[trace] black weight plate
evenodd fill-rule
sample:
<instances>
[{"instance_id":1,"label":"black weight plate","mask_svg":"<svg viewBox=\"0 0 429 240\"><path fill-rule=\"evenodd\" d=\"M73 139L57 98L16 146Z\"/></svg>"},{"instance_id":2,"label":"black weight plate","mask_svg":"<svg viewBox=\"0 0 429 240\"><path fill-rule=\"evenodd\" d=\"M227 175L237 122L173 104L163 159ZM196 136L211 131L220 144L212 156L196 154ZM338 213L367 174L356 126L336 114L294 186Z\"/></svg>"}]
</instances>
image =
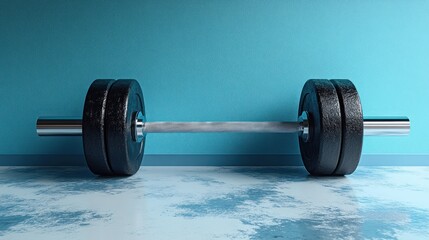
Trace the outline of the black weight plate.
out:
<instances>
[{"instance_id":1,"label":"black weight plate","mask_svg":"<svg viewBox=\"0 0 429 240\"><path fill-rule=\"evenodd\" d=\"M114 80L107 80L95 80L91 85L88 90L85 101L84 106L82 122L82 134L85 158L89 168L94 174L101 175L113 175L108 161L105 142L105 113L107 96L110 88Z\"/></svg>"},{"instance_id":2,"label":"black weight plate","mask_svg":"<svg viewBox=\"0 0 429 240\"><path fill-rule=\"evenodd\" d=\"M336 89L340 103L342 119L342 146L338 164L334 172L334 175L344 175L353 173L357 167L360 159L363 141L363 114L360 99L357 91L353 83L349 80L331 80Z\"/></svg>"},{"instance_id":3,"label":"black weight plate","mask_svg":"<svg viewBox=\"0 0 429 240\"><path fill-rule=\"evenodd\" d=\"M140 142L133 141L132 127L136 114L140 112L145 115L143 96L141 88L139 84L136 80L117 80L111 87L107 98L106 115L106 134L108 159L112 170L114 174L119 176L124 175L132 175L137 172L141 164L143 154L145 139Z\"/></svg>"},{"instance_id":4,"label":"black weight plate","mask_svg":"<svg viewBox=\"0 0 429 240\"><path fill-rule=\"evenodd\" d=\"M301 115L303 111L307 111L310 125L309 140L306 142L299 136L299 142L301 154L304 164L308 172L313 175L329 175L333 174L337 166L341 148L341 140L342 124L340 104L336 90L333 84L328 80L308 80L304 86L301 95L298 114Z\"/></svg>"}]
</instances>

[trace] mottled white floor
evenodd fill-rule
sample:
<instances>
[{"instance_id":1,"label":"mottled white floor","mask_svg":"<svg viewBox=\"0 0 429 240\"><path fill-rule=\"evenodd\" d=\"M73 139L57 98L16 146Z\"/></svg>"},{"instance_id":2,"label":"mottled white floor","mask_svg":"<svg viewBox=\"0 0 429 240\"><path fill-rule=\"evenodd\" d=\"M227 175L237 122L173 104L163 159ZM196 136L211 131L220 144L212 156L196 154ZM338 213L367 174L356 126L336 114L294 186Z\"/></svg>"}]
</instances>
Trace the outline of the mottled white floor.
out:
<instances>
[{"instance_id":1,"label":"mottled white floor","mask_svg":"<svg viewBox=\"0 0 429 240\"><path fill-rule=\"evenodd\" d=\"M379 239L429 239L429 167L369 167L359 167L355 174L347 177L323 178L311 177L300 167L144 167L134 176L127 178L95 178L85 168L62 167L0 167L0 239L53 239L57 240L72 239L263 239L283 238L304 239L354 239L358 238Z\"/></svg>"}]
</instances>

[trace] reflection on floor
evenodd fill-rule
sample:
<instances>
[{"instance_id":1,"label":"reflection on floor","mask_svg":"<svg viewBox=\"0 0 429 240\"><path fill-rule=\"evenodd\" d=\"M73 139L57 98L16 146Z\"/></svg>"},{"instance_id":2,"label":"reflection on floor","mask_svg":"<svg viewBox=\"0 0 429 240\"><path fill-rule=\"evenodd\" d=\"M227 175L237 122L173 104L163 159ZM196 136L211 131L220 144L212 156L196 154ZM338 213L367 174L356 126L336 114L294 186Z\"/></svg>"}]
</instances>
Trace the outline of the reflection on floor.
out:
<instances>
[{"instance_id":1,"label":"reflection on floor","mask_svg":"<svg viewBox=\"0 0 429 240\"><path fill-rule=\"evenodd\" d=\"M70 239L271 239L291 238L296 239L352 239L356 238L393 239L427 239L429 233L429 167L359 167L356 173L347 177L323 178L311 177L300 167L144 167L134 176L126 178L100 178L92 176L86 169L73 167L0 167L0 239L53 239L57 240Z\"/></svg>"}]
</instances>

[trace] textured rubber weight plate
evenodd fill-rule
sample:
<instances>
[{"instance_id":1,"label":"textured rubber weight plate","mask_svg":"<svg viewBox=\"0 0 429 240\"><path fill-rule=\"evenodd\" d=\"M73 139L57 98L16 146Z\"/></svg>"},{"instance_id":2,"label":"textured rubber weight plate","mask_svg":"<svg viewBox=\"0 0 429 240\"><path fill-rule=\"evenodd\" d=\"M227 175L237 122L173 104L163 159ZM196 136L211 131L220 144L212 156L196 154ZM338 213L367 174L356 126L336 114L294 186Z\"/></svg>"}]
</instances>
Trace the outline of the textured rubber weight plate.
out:
<instances>
[{"instance_id":1,"label":"textured rubber weight plate","mask_svg":"<svg viewBox=\"0 0 429 240\"><path fill-rule=\"evenodd\" d=\"M94 174L101 175L113 175L108 161L105 142L105 111L108 92L114 80L95 80L91 85L87 93L84 105L82 124L83 142L85 157L89 168Z\"/></svg>"},{"instance_id":2,"label":"textured rubber weight plate","mask_svg":"<svg viewBox=\"0 0 429 240\"><path fill-rule=\"evenodd\" d=\"M299 117L305 110L308 114L310 127L309 137L309 141L305 142L299 136L299 142L301 154L304 164L308 172L313 175L332 175L337 167L341 149L341 140L342 124L340 104L336 90L333 84L328 80L308 80L304 86L301 95L299 107Z\"/></svg>"},{"instance_id":3,"label":"textured rubber weight plate","mask_svg":"<svg viewBox=\"0 0 429 240\"><path fill-rule=\"evenodd\" d=\"M363 141L363 114L360 99L357 90L351 81L347 80L331 80L336 89L340 103L342 119L342 146L338 164L336 169L334 172L335 175L344 175L353 173L357 167L360 159Z\"/></svg>"},{"instance_id":4,"label":"textured rubber weight plate","mask_svg":"<svg viewBox=\"0 0 429 240\"><path fill-rule=\"evenodd\" d=\"M108 157L112 171L116 175L132 175L137 172L141 164L143 154L145 139L140 142L133 141L133 133L132 135L134 121L137 113L140 112L145 115L143 96L141 88L139 84L136 80L117 80L111 87L107 98L106 115L106 123L107 149Z\"/></svg>"}]
</instances>

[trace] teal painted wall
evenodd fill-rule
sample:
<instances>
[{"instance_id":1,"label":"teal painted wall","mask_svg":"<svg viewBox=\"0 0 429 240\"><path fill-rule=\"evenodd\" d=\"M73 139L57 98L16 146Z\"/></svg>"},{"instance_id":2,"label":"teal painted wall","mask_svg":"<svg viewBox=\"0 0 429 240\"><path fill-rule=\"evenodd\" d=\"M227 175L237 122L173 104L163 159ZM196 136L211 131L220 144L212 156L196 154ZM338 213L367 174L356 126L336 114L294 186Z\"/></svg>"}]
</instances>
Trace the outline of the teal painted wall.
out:
<instances>
[{"instance_id":1,"label":"teal painted wall","mask_svg":"<svg viewBox=\"0 0 429 240\"><path fill-rule=\"evenodd\" d=\"M38 138L35 132L35 120L40 115L80 115L87 87L95 78L135 78L140 81L145 95L148 121L173 120L177 121L200 120L295 120L300 91L305 81L310 78L348 78L354 81L361 95L365 115L408 115L412 121L412 134L408 137L365 137L364 154L429 154L427 135L429 72L429 1L202 1L34 1L0 0L0 154L80 154L82 150L80 138ZM299 153L295 135L250 134L169 134L148 136L146 152L152 154L284 154Z\"/></svg>"}]
</instances>

